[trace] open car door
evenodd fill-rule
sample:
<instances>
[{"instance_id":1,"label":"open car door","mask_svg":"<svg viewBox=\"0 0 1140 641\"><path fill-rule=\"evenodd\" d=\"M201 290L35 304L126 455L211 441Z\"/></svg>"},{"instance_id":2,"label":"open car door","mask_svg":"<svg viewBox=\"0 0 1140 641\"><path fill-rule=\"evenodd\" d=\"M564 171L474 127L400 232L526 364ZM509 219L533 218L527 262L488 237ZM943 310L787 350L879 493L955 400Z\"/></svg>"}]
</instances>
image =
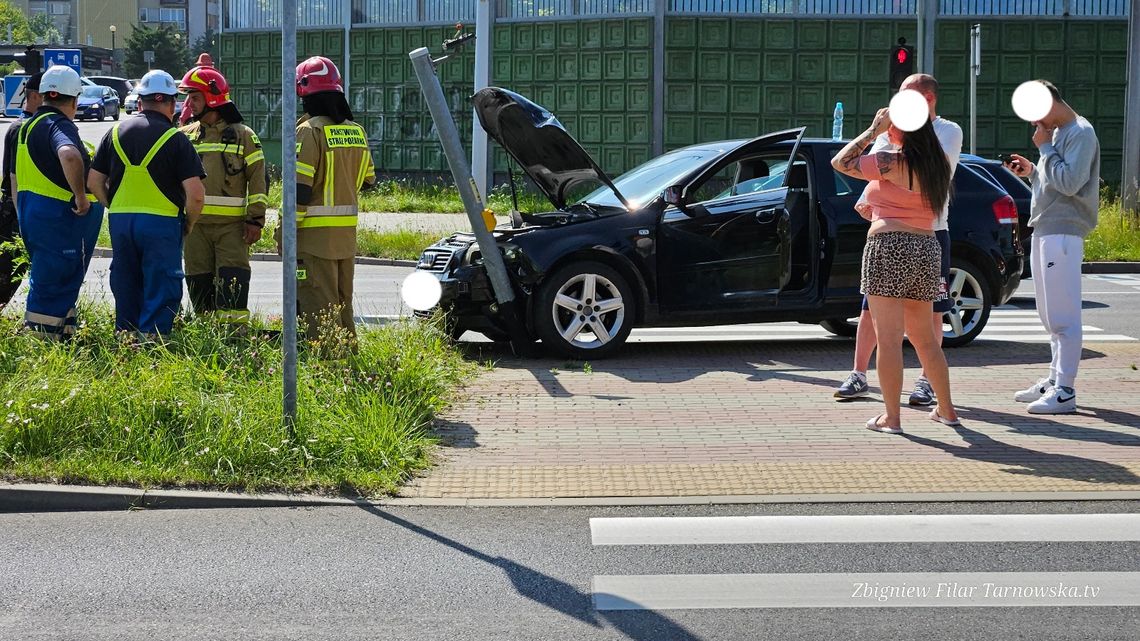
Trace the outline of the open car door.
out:
<instances>
[{"instance_id":1,"label":"open car door","mask_svg":"<svg viewBox=\"0 0 1140 641\"><path fill-rule=\"evenodd\" d=\"M658 232L659 301L664 312L721 310L734 311L771 307L777 303L779 293L790 281L792 253L790 229L792 211L807 217L808 195L787 185L804 127L761 136L723 156L683 187L681 204L666 209Z\"/></svg>"}]
</instances>

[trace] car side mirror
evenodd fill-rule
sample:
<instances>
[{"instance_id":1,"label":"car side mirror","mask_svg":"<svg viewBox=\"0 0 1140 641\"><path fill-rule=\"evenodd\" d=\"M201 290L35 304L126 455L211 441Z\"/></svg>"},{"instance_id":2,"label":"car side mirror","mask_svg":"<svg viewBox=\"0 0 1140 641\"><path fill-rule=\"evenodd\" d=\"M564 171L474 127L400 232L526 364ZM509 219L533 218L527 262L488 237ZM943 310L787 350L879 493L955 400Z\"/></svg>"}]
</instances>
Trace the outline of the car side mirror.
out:
<instances>
[{"instance_id":1,"label":"car side mirror","mask_svg":"<svg viewBox=\"0 0 1140 641\"><path fill-rule=\"evenodd\" d=\"M679 185L675 185L666 188L662 194L663 201L668 205L674 206L680 209L684 209L683 187Z\"/></svg>"}]
</instances>

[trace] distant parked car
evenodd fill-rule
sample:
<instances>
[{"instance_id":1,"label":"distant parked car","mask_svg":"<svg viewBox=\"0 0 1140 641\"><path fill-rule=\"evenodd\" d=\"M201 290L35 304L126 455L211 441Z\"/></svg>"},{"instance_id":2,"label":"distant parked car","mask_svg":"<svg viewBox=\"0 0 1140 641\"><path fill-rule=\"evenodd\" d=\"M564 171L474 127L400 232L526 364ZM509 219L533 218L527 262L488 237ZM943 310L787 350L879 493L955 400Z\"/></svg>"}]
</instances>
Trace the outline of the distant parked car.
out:
<instances>
[{"instance_id":1,"label":"distant parked car","mask_svg":"<svg viewBox=\"0 0 1140 641\"><path fill-rule=\"evenodd\" d=\"M134 85L128 80L123 78L110 76L91 76L90 80L96 84L114 89L120 98L120 107L124 106L125 97L132 91Z\"/></svg>"},{"instance_id":2,"label":"distant parked car","mask_svg":"<svg viewBox=\"0 0 1140 641\"><path fill-rule=\"evenodd\" d=\"M132 90L126 97L123 104L123 108L128 115L133 113L138 110L139 97L136 91L132 89Z\"/></svg>"},{"instance_id":3,"label":"distant parked car","mask_svg":"<svg viewBox=\"0 0 1140 641\"><path fill-rule=\"evenodd\" d=\"M101 120L110 115L114 120L118 120L120 115L120 102L118 96L114 90L108 87L96 85L84 87L79 97L75 119L89 119Z\"/></svg>"}]
</instances>

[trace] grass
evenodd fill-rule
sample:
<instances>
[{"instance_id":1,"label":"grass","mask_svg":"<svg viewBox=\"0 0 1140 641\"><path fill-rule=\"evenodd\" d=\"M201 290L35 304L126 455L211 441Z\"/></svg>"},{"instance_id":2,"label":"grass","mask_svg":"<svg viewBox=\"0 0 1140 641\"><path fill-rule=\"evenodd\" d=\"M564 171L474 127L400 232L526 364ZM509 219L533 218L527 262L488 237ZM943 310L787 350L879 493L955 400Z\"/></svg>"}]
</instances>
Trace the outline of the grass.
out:
<instances>
[{"instance_id":1,"label":"grass","mask_svg":"<svg viewBox=\"0 0 1140 641\"><path fill-rule=\"evenodd\" d=\"M1085 239L1085 251L1084 260L1089 261L1140 261L1140 216L1127 214L1123 209L1119 200L1113 200L1101 206L1097 228Z\"/></svg>"},{"instance_id":2,"label":"grass","mask_svg":"<svg viewBox=\"0 0 1140 641\"><path fill-rule=\"evenodd\" d=\"M375 496L391 492L417 470L427 467L433 439L427 428L431 419L453 399L456 386L474 371L433 323L399 323L362 331L357 352L339 360L323 360L317 355L344 341L328 336L303 346L298 367L298 414L294 439L283 429L281 411L281 359L279 343L267 338L232 336L219 324L198 320L178 326L165 345L139 344L114 335L110 308L98 305L81 309L82 326L70 344L52 344L17 330L19 323L9 315L0 319L0 478L68 483L300 491Z\"/></svg>"},{"instance_id":3,"label":"grass","mask_svg":"<svg viewBox=\"0 0 1140 641\"><path fill-rule=\"evenodd\" d=\"M464 213L465 209L457 191L452 185L418 184L403 180L386 180L380 182L373 188L361 194L359 210L370 212L453 213ZM519 187L519 210L529 213L549 211L552 205L543 195ZM502 185L493 189L487 201L489 207L496 213L505 213L511 210L512 202L508 185ZM269 208L281 207L282 183L273 181L269 190Z\"/></svg>"}]
</instances>

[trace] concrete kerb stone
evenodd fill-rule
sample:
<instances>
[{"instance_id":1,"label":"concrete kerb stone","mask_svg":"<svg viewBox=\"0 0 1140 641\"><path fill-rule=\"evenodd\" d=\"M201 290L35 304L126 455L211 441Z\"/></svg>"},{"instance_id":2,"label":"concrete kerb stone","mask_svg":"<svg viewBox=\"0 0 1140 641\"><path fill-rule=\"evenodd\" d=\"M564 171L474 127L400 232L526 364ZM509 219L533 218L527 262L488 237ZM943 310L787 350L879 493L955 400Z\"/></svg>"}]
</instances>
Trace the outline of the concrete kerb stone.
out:
<instances>
[{"instance_id":1,"label":"concrete kerb stone","mask_svg":"<svg viewBox=\"0 0 1140 641\"><path fill-rule=\"evenodd\" d=\"M377 507L461 507L465 508L528 507L582 507L783 504L870 503L1044 502L1140 500L1140 491L1042 492L908 492L695 496L518 498L514 499L434 498L391 498L372 501L346 498L283 494L246 494L225 492L186 490L147 490L135 488L30 484L0 485L0 513L14 513L76 511L118 511L134 509L200 509L298 507L351 507L365 505Z\"/></svg>"}]
</instances>

